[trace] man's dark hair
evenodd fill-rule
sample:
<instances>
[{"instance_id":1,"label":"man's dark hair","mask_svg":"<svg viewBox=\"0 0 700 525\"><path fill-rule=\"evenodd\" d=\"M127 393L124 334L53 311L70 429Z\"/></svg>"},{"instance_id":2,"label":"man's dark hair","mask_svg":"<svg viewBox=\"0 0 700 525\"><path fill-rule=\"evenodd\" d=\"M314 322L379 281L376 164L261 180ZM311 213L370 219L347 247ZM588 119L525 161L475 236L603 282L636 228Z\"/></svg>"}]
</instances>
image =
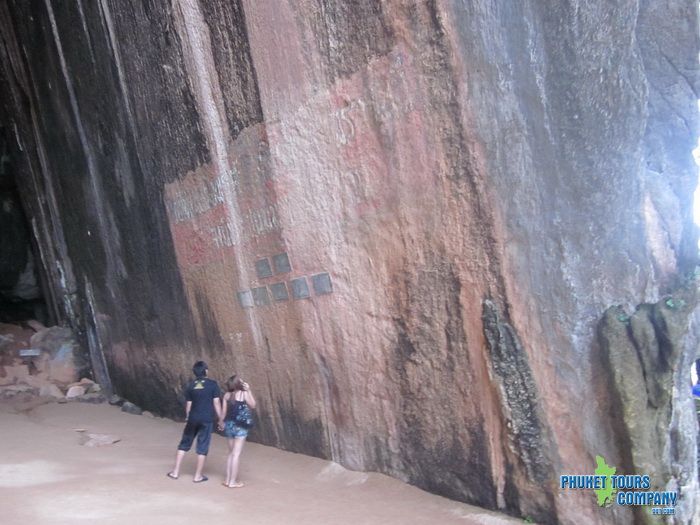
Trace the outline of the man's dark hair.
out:
<instances>
[{"instance_id":1,"label":"man's dark hair","mask_svg":"<svg viewBox=\"0 0 700 525\"><path fill-rule=\"evenodd\" d=\"M197 378L202 378L206 376L207 368L207 364L203 361L197 361L193 366L192 370L194 374Z\"/></svg>"}]
</instances>

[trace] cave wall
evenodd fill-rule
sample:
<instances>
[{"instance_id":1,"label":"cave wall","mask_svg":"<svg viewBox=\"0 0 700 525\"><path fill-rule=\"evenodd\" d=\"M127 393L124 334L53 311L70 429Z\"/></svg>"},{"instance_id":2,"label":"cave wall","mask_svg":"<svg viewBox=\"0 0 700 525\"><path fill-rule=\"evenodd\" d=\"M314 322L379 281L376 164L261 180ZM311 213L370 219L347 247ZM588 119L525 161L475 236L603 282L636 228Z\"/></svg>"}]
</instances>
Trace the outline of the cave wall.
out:
<instances>
[{"instance_id":1,"label":"cave wall","mask_svg":"<svg viewBox=\"0 0 700 525\"><path fill-rule=\"evenodd\" d=\"M253 385L260 401L257 441L334 460L350 468L381 471L449 497L546 521L608 523L633 520L623 509L600 509L585 494L558 494L558 473L593 471L596 453L622 462L611 412L610 392L595 336L596 323L610 304L635 305L660 299L697 260L697 234L692 221L692 192L697 180L691 153L697 133L697 6L692 1L545 2L202 0L9 1L0 5L0 70L3 118L12 125L20 185L52 290L51 306L90 346L97 377L151 411L179 414L179 390L194 359L205 358L217 380L239 371Z\"/></svg>"}]
</instances>

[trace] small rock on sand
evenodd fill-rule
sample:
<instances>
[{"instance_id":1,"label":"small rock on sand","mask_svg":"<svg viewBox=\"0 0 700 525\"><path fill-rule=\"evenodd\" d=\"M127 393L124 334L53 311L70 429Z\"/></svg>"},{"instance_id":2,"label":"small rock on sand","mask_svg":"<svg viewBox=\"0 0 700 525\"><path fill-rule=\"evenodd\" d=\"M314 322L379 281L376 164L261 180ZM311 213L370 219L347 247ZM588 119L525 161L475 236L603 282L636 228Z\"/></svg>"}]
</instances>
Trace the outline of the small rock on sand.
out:
<instances>
[{"instance_id":1,"label":"small rock on sand","mask_svg":"<svg viewBox=\"0 0 700 525\"><path fill-rule=\"evenodd\" d=\"M119 396L115 394L109 398L109 404L115 406L121 406L124 402L124 400Z\"/></svg>"},{"instance_id":2,"label":"small rock on sand","mask_svg":"<svg viewBox=\"0 0 700 525\"><path fill-rule=\"evenodd\" d=\"M83 386L75 385L76 386L71 386L68 390L65 397L68 399L72 399L81 396L85 395L86 392L84 387Z\"/></svg>"},{"instance_id":3,"label":"small rock on sand","mask_svg":"<svg viewBox=\"0 0 700 525\"><path fill-rule=\"evenodd\" d=\"M81 445L88 447L97 447L109 445L119 442L121 439L118 437L113 435L99 434L87 433L82 439L86 440Z\"/></svg>"},{"instance_id":4,"label":"small rock on sand","mask_svg":"<svg viewBox=\"0 0 700 525\"><path fill-rule=\"evenodd\" d=\"M102 393L96 392L88 393L84 395L80 396L76 398L76 401L96 404L103 403L107 401L106 397Z\"/></svg>"},{"instance_id":5,"label":"small rock on sand","mask_svg":"<svg viewBox=\"0 0 700 525\"><path fill-rule=\"evenodd\" d=\"M121 409L124 413L125 412L136 415L141 415L143 411L142 410L141 408L130 402L126 401L122 406Z\"/></svg>"}]
</instances>

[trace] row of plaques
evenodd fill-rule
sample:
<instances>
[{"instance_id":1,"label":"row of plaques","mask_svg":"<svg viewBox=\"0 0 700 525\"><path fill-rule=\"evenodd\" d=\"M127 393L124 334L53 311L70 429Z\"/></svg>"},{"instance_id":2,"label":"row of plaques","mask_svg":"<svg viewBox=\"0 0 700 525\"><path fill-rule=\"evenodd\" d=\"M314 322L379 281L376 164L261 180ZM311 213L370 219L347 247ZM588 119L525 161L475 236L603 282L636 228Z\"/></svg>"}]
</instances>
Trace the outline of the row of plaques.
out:
<instances>
[{"instance_id":1,"label":"row of plaques","mask_svg":"<svg viewBox=\"0 0 700 525\"><path fill-rule=\"evenodd\" d=\"M238 292L238 299L242 308L251 308L255 306L266 306L271 304L272 300L276 302L283 302L289 300L291 291L291 297L296 300L309 298L311 295L307 277L303 276L286 282L279 282L264 286L254 288ZM324 295L332 293L332 283L329 273L321 273L309 277L315 295Z\"/></svg>"},{"instance_id":2,"label":"row of plaques","mask_svg":"<svg viewBox=\"0 0 700 525\"><path fill-rule=\"evenodd\" d=\"M291 271L291 265L287 253L282 253L269 258L265 258L255 261L255 267L257 275L260 279L271 277L274 275L287 273Z\"/></svg>"}]
</instances>

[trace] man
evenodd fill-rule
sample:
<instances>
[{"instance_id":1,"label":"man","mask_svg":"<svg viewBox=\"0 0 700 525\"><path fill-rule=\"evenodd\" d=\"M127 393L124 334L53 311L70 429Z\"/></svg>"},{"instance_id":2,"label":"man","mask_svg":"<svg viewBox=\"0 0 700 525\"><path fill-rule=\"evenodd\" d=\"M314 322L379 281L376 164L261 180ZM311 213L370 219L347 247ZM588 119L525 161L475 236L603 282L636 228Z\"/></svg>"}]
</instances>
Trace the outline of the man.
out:
<instances>
[{"instance_id":1,"label":"man","mask_svg":"<svg viewBox=\"0 0 700 525\"><path fill-rule=\"evenodd\" d=\"M186 407L186 423L176 456L175 465L172 471L166 475L172 479L178 479L181 463L185 453L189 451L196 435L197 439L196 451L197 455L197 465L193 482L200 483L209 480L202 473L208 452L213 428L214 417L216 413L220 426L223 421L220 404L220 388L216 382L206 377L208 371L206 363L202 361L197 361L192 369L196 379L189 383L185 389Z\"/></svg>"}]
</instances>

